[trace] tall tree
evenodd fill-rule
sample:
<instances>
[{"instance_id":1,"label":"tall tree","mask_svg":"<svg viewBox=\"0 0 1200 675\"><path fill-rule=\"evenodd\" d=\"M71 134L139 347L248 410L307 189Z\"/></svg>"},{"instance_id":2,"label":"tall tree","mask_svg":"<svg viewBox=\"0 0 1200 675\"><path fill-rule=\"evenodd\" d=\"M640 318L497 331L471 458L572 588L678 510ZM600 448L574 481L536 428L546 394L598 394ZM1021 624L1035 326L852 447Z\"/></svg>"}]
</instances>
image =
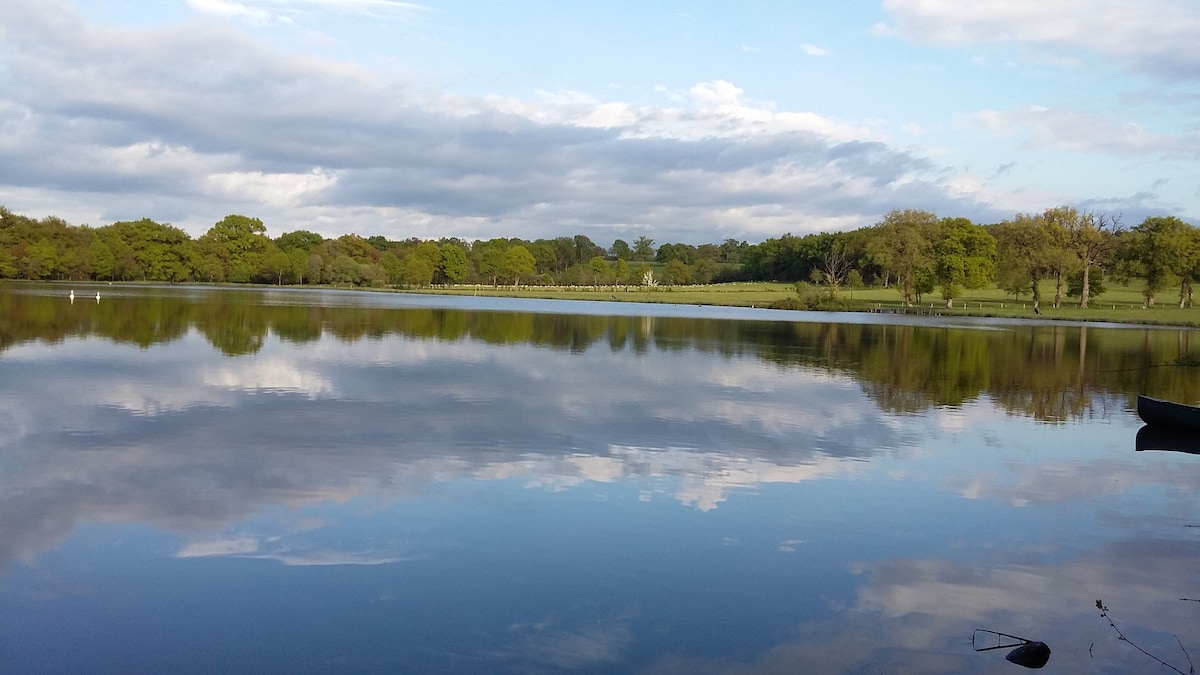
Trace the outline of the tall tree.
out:
<instances>
[{"instance_id":1,"label":"tall tree","mask_svg":"<svg viewBox=\"0 0 1200 675\"><path fill-rule=\"evenodd\" d=\"M1142 278L1145 283L1143 292L1147 305L1153 305L1158 291L1166 287L1174 278L1180 281L1180 306L1184 307L1190 302L1192 281L1200 255L1195 228L1175 216L1154 216L1147 218L1131 231L1123 249L1123 268L1127 275Z\"/></svg>"},{"instance_id":2,"label":"tall tree","mask_svg":"<svg viewBox=\"0 0 1200 675\"><path fill-rule=\"evenodd\" d=\"M229 215L212 226L201 239L213 245L209 250L218 255L228 281L239 282L251 281L260 268L261 256L265 253L268 241L265 235L265 226L261 220L241 215Z\"/></svg>"},{"instance_id":3,"label":"tall tree","mask_svg":"<svg viewBox=\"0 0 1200 675\"><path fill-rule=\"evenodd\" d=\"M1080 308L1087 308L1091 297L1091 276L1093 268L1103 265L1115 251L1119 241L1119 235L1122 230L1119 216L1090 213L1079 214L1068 224L1070 247L1081 265Z\"/></svg>"},{"instance_id":4,"label":"tall tree","mask_svg":"<svg viewBox=\"0 0 1200 675\"><path fill-rule=\"evenodd\" d=\"M916 295L921 277L929 277L934 269L933 237L938 225L938 218L931 212L915 210L894 210L886 215L882 221L874 226L874 236L868 246L869 254L876 263L895 274L900 284L900 290L906 305L910 307Z\"/></svg>"},{"instance_id":5,"label":"tall tree","mask_svg":"<svg viewBox=\"0 0 1200 675\"><path fill-rule=\"evenodd\" d=\"M517 245L509 248L503 255L502 272L505 277L511 279L514 287L519 286L521 277L533 274L535 270L535 261L532 255L525 246Z\"/></svg>"},{"instance_id":6,"label":"tall tree","mask_svg":"<svg viewBox=\"0 0 1200 675\"><path fill-rule=\"evenodd\" d=\"M442 281L453 284L461 281L466 278L468 271L468 260L466 250L458 244L451 242L446 242L441 245L441 260L438 275Z\"/></svg>"},{"instance_id":7,"label":"tall tree","mask_svg":"<svg viewBox=\"0 0 1200 675\"><path fill-rule=\"evenodd\" d=\"M933 246L933 252L935 259L934 276L947 307L953 307L953 299L960 297L963 288L980 288L991 282L995 264L996 240L986 229L965 218L943 218L939 223Z\"/></svg>"},{"instance_id":8,"label":"tall tree","mask_svg":"<svg viewBox=\"0 0 1200 675\"><path fill-rule=\"evenodd\" d=\"M1040 282L1049 275L1050 265L1047 259L1047 252L1050 248L1047 229L1042 226L1039 215L1018 214L1014 219L996 225L993 231L997 242L999 265L998 276L1005 281L1006 290L1016 291L1017 280L1023 281L1030 290L1034 311L1040 311Z\"/></svg>"},{"instance_id":9,"label":"tall tree","mask_svg":"<svg viewBox=\"0 0 1200 675\"><path fill-rule=\"evenodd\" d=\"M621 260L629 260L632 255L632 250L629 244L622 239L617 238L614 242L609 252L613 258Z\"/></svg>"},{"instance_id":10,"label":"tall tree","mask_svg":"<svg viewBox=\"0 0 1200 675\"><path fill-rule=\"evenodd\" d=\"M635 240L633 246L633 255L635 260L643 262L653 260L655 256L654 240L642 235Z\"/></svg>"},{"instance_id":11,"label":"tall tree","mask_svg":"<svg viewBox=\"0 0 1200 675\"><path fill-rule=\"evenodd\" d=\"M1066 280L1075 269L1079 262L1071 243L1071 233L1080 217L1079 213L1073 208L1062 206L1045 210L1035 221L1044 230L1046 246L1043 257L1048 272L1055 282L1055 294L1053 300L1053 307L1060 308L1066 287Z\"/></svg>"}]
</instances>

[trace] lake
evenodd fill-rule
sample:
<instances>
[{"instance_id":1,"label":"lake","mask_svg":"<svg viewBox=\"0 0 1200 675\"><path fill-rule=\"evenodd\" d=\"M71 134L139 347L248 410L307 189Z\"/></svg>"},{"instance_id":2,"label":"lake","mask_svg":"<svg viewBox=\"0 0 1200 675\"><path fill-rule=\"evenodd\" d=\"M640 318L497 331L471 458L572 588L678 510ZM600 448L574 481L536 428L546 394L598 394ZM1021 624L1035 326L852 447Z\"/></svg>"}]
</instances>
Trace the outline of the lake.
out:
<instances>
[{"instance_id":1,"label":"lake","mask_svg":"<svg viewBox=\"0 0 1200 675\"><path fill-rule=\"evenodd\" d=\"M1187 654L1200 659L1200 456L1172 450L1135 451L1137 393L1200 402L1200 340L1197 331L607 303L575 303L326 291L0 283L0 672L11 673L551 673L1010 673L1024 670L1008 660L985 629L1046 643L1053 650L1045 672L1169 672L1136 646L1187 673Z\"/></svg>"}]
</instances>

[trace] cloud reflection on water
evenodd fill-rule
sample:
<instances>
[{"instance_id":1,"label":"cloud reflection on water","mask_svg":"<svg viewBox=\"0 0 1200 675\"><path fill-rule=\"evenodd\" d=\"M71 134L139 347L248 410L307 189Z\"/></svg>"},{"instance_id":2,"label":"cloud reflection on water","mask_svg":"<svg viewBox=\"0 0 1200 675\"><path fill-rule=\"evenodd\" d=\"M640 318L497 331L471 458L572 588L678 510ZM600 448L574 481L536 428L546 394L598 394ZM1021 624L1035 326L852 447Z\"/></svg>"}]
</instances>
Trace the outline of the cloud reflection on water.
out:
<instances>
[{"instance_id":1,"label":"cloud reflection on water","mask_svg":"<svg viewBox=\"0 0 1200 675\"><path fill-rule=\"evenodd\" d=\"M1189 457L1133 455L1129 422L1049 427L1015 419L988 398L932 413L884 413L859 382L826 369L768 363L750 354L721 355L683 348L634 354L604 346L566 352L533 345L411 339L397 334L346 343L330 336L296 345L269 334L256 354L226 358L193 330L180 340L143 349L88 338L11 347L0 358L0 455L0 570L31 563L88 524L151 524L178 534L175 560L265 559L293 567L412 567L417 560L453 564L456 554L406 530L375 539L343 526L371 510L395 517L394 507L457 499L455 485L509 485L554 496L575 491L597 499L618 495L655 504L613 505L613 521L635 529L643 517L663 518L663 530L622 532L613 545L649 536L697 548L670 560L682 575L710 573L703 593L729 592L727 602L752 604L736 590L757 580L798 605L785 630L760 638L774 646L739 649L740 657L707 658L685 652L652 658L648 672L1007 672L1003 659L982 660L964 643L974 627L989 627L1043 639L1055 649L1053 662L1108 673L1139 666L1090 608L1098 596L1161 647L1172 630L1200 636L1185 598L1200 584L1189 566L1198 552L1177 529L1198 510L1185 499L1197 488ZM465 662L534 670L621 667L644 638L636 611L604 607L597 615L541 616L483 635ZM607 540L588 534L554 555L602 551ZM957 511L997 533L972 533L955 523ZM688 617L655 618L664 633L690 626ZM719 562L716 547L746 556L746 568ZM665 503L698 519L674 522L655 509ZM646 572L634 562L615 572L611 585ZM1099 644L1103 662L1084 660L1081 644ZM512 545L547 545L528 532L513 534ZM672 532L683 525L709 549ZM846 590L831 590L839 575L853 577ZM669 583L671 573L657 568L650 579ZM777 487L804 485L781 499Z\"/></svg>"},{"instance_id":2,"label":"cloud reflection on water","mask_svg":"<svg viewBox=\"0 0 1200 675\"><path fill-rule=\"evenodd\" d=\"M675 499L703 510L716 508L732 490L751 490L762 484L810 480L855 471L842 457L869 457L901 446L904 431L889 424L848 382L795 370L781 371L751 359L732 359L713 369L707 357L683 351L634 360L595 350L581 356L521 346L498 349L465 343L418 342L389 338L326 349L320 344L298 347L270 339L255 358L220 359L195 339L166 345L172 356L141 361L141 350L90 341L16 347L5 354L8 385L0 393L4 417L22 421L0 443L11 472L0 516L0 560L27 559L66 536L77 522L151 522L178 530L216 531L269 505L297 506L330 500L343 501L368 494L398 498L422 491L430 482L521 476L528 485L562 489L584 482L676 477Z\"/></svg>"}]
</instances>

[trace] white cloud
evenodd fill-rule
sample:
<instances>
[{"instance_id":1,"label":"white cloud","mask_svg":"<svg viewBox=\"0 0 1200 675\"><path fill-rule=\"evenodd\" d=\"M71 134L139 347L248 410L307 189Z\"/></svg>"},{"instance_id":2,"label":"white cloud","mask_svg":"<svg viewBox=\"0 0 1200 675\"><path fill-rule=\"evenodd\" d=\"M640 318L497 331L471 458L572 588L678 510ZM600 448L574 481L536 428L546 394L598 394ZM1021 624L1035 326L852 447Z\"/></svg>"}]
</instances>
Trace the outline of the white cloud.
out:
<instances>
[{"instance_id":1,"label":"white cloud","mask_svg":"<svg viewBox=\"0 0 1200 675\"><path fill-rule=\"evenodd\" d=\"M703 81L685 90L663 89L666 106L603 99L578 91L541 92L537 98L448 96L419 84L347 63L284 54L221 24L116 29L87 25L66 3L21 1L0 23L8 39L0 59L0 144L10 161L0 168L0 200L19 213L40 205L56 214L84 213L89 223L146 217L169 221L198 235L227 213L240 212L262 218L272 235L304 227L332 237L352 231L392 238L458 236L470 239L496 236L553 237L568 232L592 232L603 238L653 230L659 241L703 242L870 224L899 203L989 220L997 217L992 206L950 191L921 151L893 147L875 123L844 119L753 98L730 80ZM300 8L346 11L413 10L394 3L295 3L240 0L196 0L212 10L248 16Z\"/></svg>"},{"instance_id":2,"label":"white cloud","mask_svg":"<svg viewBox=\"0 0 1200 675\"><path fill-rule=\"evenodd\" d=\"M1200 6L1192 0L1046 0L1040 1L982 0L966 3L953 0L884 0L883 6L892 16L893 24L876 26L876 34L897 35L914 41L957 46L990 43L1009 43L1056 51L1061 59L1063 50L1099 54L1119 60L1154 76L1192 80L1200 74L1200 43L1194 37L1200 33Z\"/></svg>"},{"instance_id":3,"label":"white cloud","mask_svg":"<svg viewBox=\"0 0 1200 675\"><path fill-rule=\"evenodd\" d=\"M803 44L801 47L807 56L818 57L825 57L831 54L830 50L811 44Z\"/></svg>"},{"instance_id":4,"label":"white cloud","mask_svg":"<svg viewBox=\"0 0 1200 675\"><path fill-rule=\"evenodd\" d=\"M214 173L205 178L206 189L215 197L243 201L261 201L274 206L290 206L304 204L308 199L317 197L326 190L336 185L338 179L336 175L318 168L306 173L278 173L270 174L259 171Z\"/></svg>"},{"instance_id":5,"label":"white cloud","mask_svg":"<svg viewBox=\"0 0 1200 675\"><path fill-rule=\"evenodd\" d=\"M990 110L981 111L970 116L969 121L979 127L998 135L1022 135L1028 147L1078 153L1095 153L1119 156L1146 156L1173 159L1200 159L1200 132L1184 134L1154 133L1136 122L1118 120L1093 113L1061 108L1052 109L1041 106L1029 106L1024 108L1004 111Z\"/></svg>"},{"instance_id":6,"label":"white cloud","mask_svg":"<svg viewBox=\"0 0 1200 675\"><path fill-rule=\"evenodd\" d=\"M363 16L378 19L404 19L427 9L423 5L393 0L240 0L187 0L187 5L197 12L229 19L247 20L253 22L269 22L292 23L299 17L306 14L341 14Z\"/></svg>"}]
</instances>

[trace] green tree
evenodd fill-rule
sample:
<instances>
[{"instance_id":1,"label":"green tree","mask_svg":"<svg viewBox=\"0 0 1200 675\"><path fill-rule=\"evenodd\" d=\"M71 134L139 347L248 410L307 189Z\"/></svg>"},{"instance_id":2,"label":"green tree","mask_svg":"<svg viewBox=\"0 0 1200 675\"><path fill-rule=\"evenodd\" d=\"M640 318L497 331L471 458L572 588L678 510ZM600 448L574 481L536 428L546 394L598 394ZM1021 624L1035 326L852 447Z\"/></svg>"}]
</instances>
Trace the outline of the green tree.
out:
<instances>
[{"instance_id":1,"label":"green tree","mask_svg":"<svg viewBox=\"0 0 1200 675\"><path fill-rule=\"evenodd\" d=\"M655 259L655 253L654 240L643 235L638 237L634 242L633 247L633 259L637 261L646 262Z\"/></svg>"},{"instance_id":2,"label":"green tree","mask_svg":"<svg viewBox=\"0 0 1200 675\"><path fill-rule=\"evenodd\" d=\"M896 276L906 306L911 306L918 292L918 284L922 278L931 278L935 263L933 247L933 237L938 227L938 219L933 213L915 210L894 210L886 215L882 221L875 226L872 239L869 245L869 254L874 261L890 273Z\"/></svg>"},{"instance_id":3,"label":"green tree","mask_svg":"<svg viewBox=\"0 0 1200 675\"><path fill-rule=\"evenodd\" d=\"M320 235L310 231L300 230L283 234L275 240L276 245L282 250L286 252L290 252L294 250L301 250L307 252L315 250L324 242L324 238Z\"/></svg>"},{"instance_id":4,"label":"green tree","mask_svg":"<svg viewBox=\"0 0 1200 675\"><path fill-rule=\"evenodd\" d=\"M250 282L261 267L261 259L267 248L268 240L265 235L265 227L261 220L241 215L229 215L212 226L200 239L211 244L210 252L217 255L224 270L226 280L234 282Z\"/></svg>"},{"instance_id":5,"label":"green tree","mask_svg":"<svg viewBox=\"0 0 1200 675\"><path fill-rule=\"evenodd\" d=\"M699 258L691 267L691 277L694 282L700 284L710 284L719 272L719 268L716 262L709 258Z\"/></svg>"},{"instance_id":6,"label":"green tree","mask_svg":"<svg viewBox=\"0 0 1200 675\"><path fill-rule=\"evenodd\" d=\"M615 276L615 281L620 284L628 284L632 277L632 272L629 265L625 259L621 259L619 258L616 263Z\"/></svg>"},{"instance_id":7,"label":"green tree","mask_svg":"<svg viewBox=\"0 0 1200 675\"><path fill-rule=\"evenodd\" d=\"M406 286L413 287L422 287L430 285L433 279L434 269L427 257L413 253L403 258L400 262L400 282Z\"/></svg>"},{"instance_id":8,"label":"green tree","mask_svg":"<svg viewBox=\"0 0 1200 675\"><path fill-rule=\"evenodd\" d=\"M1074 208L1062 206L1045 210L1036 221L1040 227L1044 229L1047 247L1043 254L1048 273L1055 282L1055 291L1053 306L1059 308L1062 302L1067 278L1079 266L1079 260L1072 246L1072 230L1078 226L1080 215Z\"/></svg>"},{"instance_id":9,"label":"green tree","mask_svg":"<svg viewBox=\"0 0 1200 675\"><path fill-rule=\"evenodd\" d=\"M18 268L22 278L37 280L51 278L56 272L58 268L58 261L57 250L54 244L47 240L43 239L34 242L25 247L23 254L20 258Z\"/></svg>"},{"instance_id":10,"label":"green tree","mask_svg":"<svg viewBox=\"0 0 1200 675\"><path fill-rule=\"evenodd\" d=\"M18 267L12 254L6 248L0 248L0 278L14 278L18 276Z\"/></svg>"},{"instance_id":11,"label":"green tree","mask_svg":"<svg viewBox=\"0 0 1200 675\"><path fill-rule=\"evenodd\" d=\"M455 243L443 243L441 247L441 259L438 271L441 280L447 283L458 283L466 278L468 271L468 259L466 251L463 247Z\"/></svg>"},{"instance_id":12,"label":"green tree","mask_svg":"<svg viewBox=\"0 0 1200 675\"><path fill-rule=\"evenodd\" d=\"M610 275L611 271L607 261L602 256L594 256L589 262L589 268L593 278L594 284L598 286L603 284Z\"/></svg>"},{"instance_id":13,"label":"green tree","mask_svg":"<svg viewBox=\"0 0 1200 675\"><path fill-rule=\"evenodd\" d=\"M1092 292L1094 288L1104 289L1103 283L1092 284L1090 279L1094 268L1102 279L1103 273L1099 266L1104 265L1115 252L1119 244L1119 235L1122 229L1119 218L1101 214L1088 213L1078 214L1068 225L1071 252L1077 257L1080 268L1078 287L1080 291L1077 295L1080 299L1079 308L1087 308L1091 297L1097 293Z\"/></svg>"},{"instance_id":14,"label":"green tree","mask_svg":"<svg viewBox=\"0 0 1200 675\"><path fill-rule=\"evenodd\" d=\"M1194 228L1177 217L1171 216L1155 216L1147 218L1130 232L1123 250L1123 270L1127 275L1142 278L1145 283L1143 293L1148 306L1154 304L1157 292L1167 287L1176 278L1180 284L1180 306L1185 308L1191 299L1192 279L1200 253Z\"/></svg>"},{"instance_id":15,"label":"green tree","mask_svg":"<svg viewBox=\"0 0 1200 675\"><path fill-rule=\"evenodd\" d=\"M601 247L595 244L590 238L585 235L580 234L575 236L573 240L574 248L573 262L578 263L583 263L590 260L594 257L599 256L603 257L607 252Z\"/></svg>"},{"instance_id":16,"label":"green tree","mask_svg":"<svg viewBox=\"0 0 1200 675\"><path fill-rule=\"evenodd\" d=\"M683 285L691 283L691 272L687 264L679 259L673 259L667 263L664 272L664 282L669 285Z\"/></svg>"},{"instance_id":17,"label":"green tree","mask_svg":"<svg viewBox=\"0 0 1200 675\"><path fill-rule=\"evenodd\" d=\"M996 254L996 239L984 229L965 218L942 218L933 244L934 266L934 277L948 308L953 307L953 300L961 295L963 288L977 289L987 285L991 280L993 274Z\"/></svg>"},{"instance_id":18,"label":"green tree","mask_svg":"<svg viewBox=\"0 0 1200 675\"><path fill-rule=\"evenodd\" d=\"M1019 283L1025 284L1030 291L1035 312L1040 311L1040 283L1049 273L1051 265L1048 259L1048 252L1052 246L1047 229L1039 222L1039 217L1018 213L1014 220L1001 223L994 228L1000 264L997 274L1003 288L1013 293Z\"/></svg>"},{"instance_id":19,"label":"green tree","mask_svg":"<svg viewBox=\"0 0 1200 675\"><path fill-rule=\"evenodd\" d=\"M629 260L633 254L633 252L629 244L622 239L617 238L614 242L609 251L614 258L620 260Z\"/></svg>"},{"instance_id":20,"label":"green tree","mask_svg":"<svg viewBox=\"0 0 1200 675\"><path fill-rule=\"evenodd\" d=\"M535 273L535 262L533 257L526 247L518 245L510 248L504 253L501 271L505 277L511 279L514 287L519 287L520 277Z\"/></svg>"}]
</instances>

